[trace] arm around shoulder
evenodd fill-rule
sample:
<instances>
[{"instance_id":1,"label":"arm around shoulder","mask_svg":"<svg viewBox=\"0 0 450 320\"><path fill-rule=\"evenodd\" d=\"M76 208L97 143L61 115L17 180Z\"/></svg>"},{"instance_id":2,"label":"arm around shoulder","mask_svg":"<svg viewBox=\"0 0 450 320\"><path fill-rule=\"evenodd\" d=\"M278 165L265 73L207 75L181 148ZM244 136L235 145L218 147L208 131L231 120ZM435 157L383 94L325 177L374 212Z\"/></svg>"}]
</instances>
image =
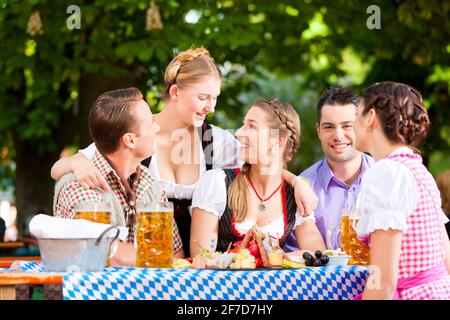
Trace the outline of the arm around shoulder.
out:
<instances>
[{"instance_id":1,"label":"arm around shoulder","mask_svg":"<svg viewBox=\"0 0 450 320\"><path fill-rule=\"evenodd\" d=\"M51 176L54 180L58 180L63 176L74 171L74 164L87 159L80 153L75 154L68 157L64 157L55 162L51 169Z\"/></svg>"}]
</instances>

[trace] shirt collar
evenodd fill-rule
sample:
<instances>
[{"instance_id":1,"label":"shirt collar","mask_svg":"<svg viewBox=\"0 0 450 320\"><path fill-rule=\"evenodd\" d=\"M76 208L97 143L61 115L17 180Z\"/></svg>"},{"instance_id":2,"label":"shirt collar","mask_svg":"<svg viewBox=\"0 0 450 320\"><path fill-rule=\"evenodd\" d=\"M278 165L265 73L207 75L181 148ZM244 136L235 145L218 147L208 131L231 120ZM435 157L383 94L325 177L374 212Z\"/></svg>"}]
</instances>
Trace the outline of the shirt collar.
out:
<instances>
[{"instance_id":1,"label":"shirt collar","mask_svg":"<svg viewBox=\"0 0 450 320\"><path fill-rule=\"evenodd\" d=\"M360 183L361 181L361 179L365 172L374 162L373 158L362 152L361 154L362 156L362 160L361 171L359 175L355 180L354 183Z\"/></svg>"},{"instance_id":2,"label":"shirt collar","mask_svg":"<svg viewBox=\"0 0 450 320\"><path fill-rule=\"evenodd\" d=\"M326 158L322 159L322 165L319 169L319 174L321 178L322 187L328 192L329 186L332 179L338 184L344 187L349 187L344 182L337 179L334 175L330 167ZM357 178L354 180L353 184L360 183L361 178L365 171L370 167L371 163L371 158L367 155L365 153L361 153L361 159L362 163L361 167L361 171Z\"/></svg>"},{"instance_id":3,"label":"shirt collar","mask_svg":"<svg viewBox=\"0 0 450 320\"><path fill-rule=\"evenodd\" d=\"M370 156L364 153L362 153L362 163L361 174L362 174L369 168L374 164L375 160Z\"/></svg>"},{"instance_id":4,"label":"shirt collar","mask_svg":"<svg viewBox=\"0 0 450 320\"><path fill-rule=\"evenodd\" d=\"M94 155L93 163L98 169L101 174L105 178L109 176L116 181L124 193L126 188L122 185L120 177L118 175L111 166L101 153L97 150ZM149 169L141 165L141 173L139 185L144 187L144 189L148 188L153 182L153 178L152 177Z\"/></svg>"},{"instance_id":5,"label":"shirt collar","mask_svg":"<svg viewBox=\"0 0 450 320\"><path fill-rule=\"evenodd\" d=\"M113 169L108 162L98 150L94 153L93 163L97 168L101 174L101 175L105 177L109 175L111 172L119 178Z\"/></svg>"},{"instance_id":6,"label":"shirt collar","mask_svg":"<svg viewBox=\"0 0 450 320\"><path fill-rule=\"evenodd\" d=\"M326 158L326 157L322 160L322 164L319 169L319 175L321 180L322 186L326 191L327 193L328 191L329 185L331 181L331 180L334 176Z\"/></svg>"}]
</instances>

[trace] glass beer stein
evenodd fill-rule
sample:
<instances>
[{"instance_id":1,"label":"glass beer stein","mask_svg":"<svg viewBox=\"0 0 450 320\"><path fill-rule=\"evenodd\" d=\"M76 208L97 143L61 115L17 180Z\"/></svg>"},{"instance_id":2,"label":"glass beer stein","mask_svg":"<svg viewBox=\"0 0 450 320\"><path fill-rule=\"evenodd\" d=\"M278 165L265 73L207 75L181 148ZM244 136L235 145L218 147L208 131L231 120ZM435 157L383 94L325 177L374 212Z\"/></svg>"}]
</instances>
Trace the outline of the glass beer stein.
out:
<instances>
[{"instance_id":1,"label":"glass beer stein","mask_svg":"<svg viewBox=\"0 0 450 320\"><path fill-rule=\"evenodd\" d=\"M173 203L166 203L148 204L137 205L136 210L135 244L137 248L136 266L148 268L171 268L173 263L173 236L174 214Z\"/></svg>"},{"instance_id":2,"label":"glass beer stein","mask_svg":"<svg viewBox=\"0 0 450 320\"><path fill-rule=\"evenodd\" d=\"M348 207L346 207L341 210L341 218L340 233L341 237L342 249L344 251L348 254L350 254L349 246L350 240L350 222L349 217L350 215L350 211Z\"/></svg>"},{"instance_id":3,"label":"glass beer stein","mask_svg":"<svg viewBox=\"0 0 450 320\"><path fill-rule=\"evenodd\" d=\"M94 222L98 223L111 224L111 207L109 203L103 202L89 201L91 202L83 202L75 204L75 219L83 219Z\"/></svg>"},{"instance_id":4,"label":"glass beer stein","mask_svg":"<svg viewBox=\"0 0 450 320\"><path fill-rule=\"evenodd\" d=\"M355 230L356 226L359 221L360 217L356 208L352 207L347 207L342 209L341 231L342 237L342 248L345 252L351 256L351 257L348 263L350 265L370 265L370 248L365 244L358 239L357 234Z\"/></svg>"},{"instance_id":5,"label":"glass beer stein","mask_svg":"<svg viewBox=\"0 0 450 320\"><path fill-rule=\"evenodd\" d=\"M97 201L91 201L87 202L75 203L75 219L84 219L93 222L107 224L111 224L111 207L109 203ZM106 266L110 266L110 255L108 254L106 262ZM111 247L110 250L111 253Z\"/></svg>"}]
</instances>

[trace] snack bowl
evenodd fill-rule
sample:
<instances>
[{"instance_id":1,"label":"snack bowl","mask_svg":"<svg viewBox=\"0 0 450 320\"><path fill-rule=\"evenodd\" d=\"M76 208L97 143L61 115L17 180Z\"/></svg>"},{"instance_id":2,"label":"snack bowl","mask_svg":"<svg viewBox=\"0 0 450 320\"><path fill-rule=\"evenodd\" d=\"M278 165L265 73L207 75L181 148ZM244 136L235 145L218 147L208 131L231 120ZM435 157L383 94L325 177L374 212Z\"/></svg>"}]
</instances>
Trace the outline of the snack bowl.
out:
<instances>
[{"instance_id":1,"label":"snack bowl","mask_svg":"<svg viewBox=\"0 0 450 320\"><path fill-rule=\"evenodd\" d=\"M351 257L352 256L344 255L330 255L329 257L328 255L329 261L327 265L327 266L340 265L347 265L349 260Z\"/></svg>"},{"instance_id":2,"label":"snack bowl","mask_svg":"<svg viewBox=\"0 0 450 320\"><path fill-rule=\"evenodd\" d=\"M305 264L305 261L303 257L298 255L291 255L293 256L289 256L289 260L293 261L293 262L301 264Z\"/></svg>"},{"instance_id":3,"label":"snack bowl","mask_svg":"<svg viewBox=\"0 0 450 320\"><path fill-rule=\"evenodd\" d=\"M352 256L347 255L344 251L338 250L325 250L322 254L327 256L329 261L328 262L325 266L343 265L347 265L348 261L351 257ZM301 264L305 264L305 260L303 256L297 255L291 255L290 257L289 255L289 260L293 261L293 262Z\"/></svg>"}]
</instances>

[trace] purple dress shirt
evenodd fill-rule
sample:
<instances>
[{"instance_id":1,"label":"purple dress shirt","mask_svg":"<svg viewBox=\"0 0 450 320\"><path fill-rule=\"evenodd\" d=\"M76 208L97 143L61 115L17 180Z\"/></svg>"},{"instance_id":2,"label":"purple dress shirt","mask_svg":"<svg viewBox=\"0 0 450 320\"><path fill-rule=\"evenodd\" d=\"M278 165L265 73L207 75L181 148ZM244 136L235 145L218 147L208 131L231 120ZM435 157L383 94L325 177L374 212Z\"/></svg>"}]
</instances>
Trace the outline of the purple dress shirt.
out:
<instances>
[{"instance_id":1,"label":"purple dress shirt","mask_svg":"<svg viewBox=\"0 0 450 320\"><path fill-rule=\"evenodd\" d=\"M357 198L360 188L361 178L366 169L374 163L374 159L362 152L362 163L361 172L352 185L348 185L334 177L330 167L325 158L317 162L299 175L308 179L312 188L318 197L318 205L315 211L316 224L326 244L326 233L328 229L331 230L331 242L334 249L341 246L340 228L341 212L342 208L350 206L355 206ZM284 251L289 252L298 250L297 241L293 232L289 237L284 246Z\"/></svg>"}]
</instances>

